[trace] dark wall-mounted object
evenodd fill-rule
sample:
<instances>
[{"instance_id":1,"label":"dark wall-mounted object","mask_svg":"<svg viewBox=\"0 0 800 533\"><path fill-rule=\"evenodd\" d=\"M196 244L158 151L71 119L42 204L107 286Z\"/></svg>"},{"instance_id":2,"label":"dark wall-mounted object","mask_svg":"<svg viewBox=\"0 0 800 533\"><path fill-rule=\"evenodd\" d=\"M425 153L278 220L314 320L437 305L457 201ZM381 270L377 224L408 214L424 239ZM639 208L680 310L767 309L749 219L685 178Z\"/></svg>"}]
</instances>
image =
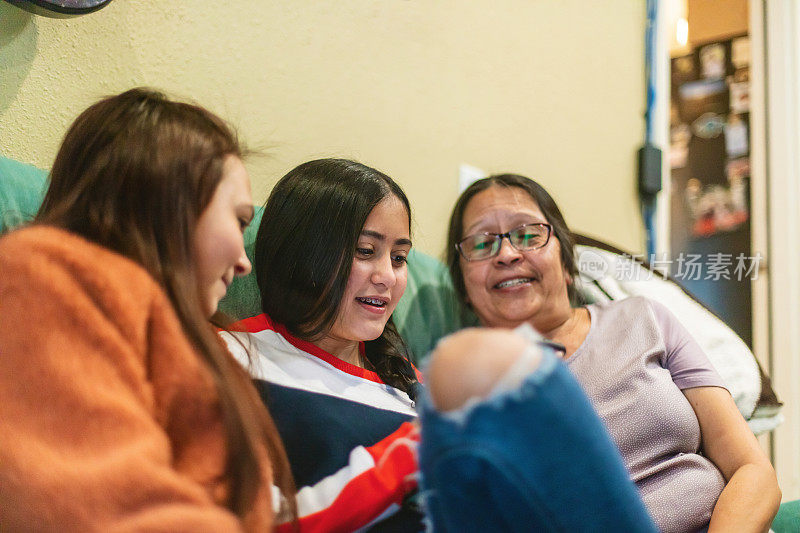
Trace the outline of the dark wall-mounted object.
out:
<instances>
[{"instance_id":1,"label":"dark wall-mounted object","mask_svg":"<svg viewBox=\"0 0 800 533\"><path fill-rule=\"evenodd\" d=\"M67 18L87 14L98 10L109 4L113 0L5 0L11 4L25 10L38 15L54 18Z\"/></svg>"}]
</instances>

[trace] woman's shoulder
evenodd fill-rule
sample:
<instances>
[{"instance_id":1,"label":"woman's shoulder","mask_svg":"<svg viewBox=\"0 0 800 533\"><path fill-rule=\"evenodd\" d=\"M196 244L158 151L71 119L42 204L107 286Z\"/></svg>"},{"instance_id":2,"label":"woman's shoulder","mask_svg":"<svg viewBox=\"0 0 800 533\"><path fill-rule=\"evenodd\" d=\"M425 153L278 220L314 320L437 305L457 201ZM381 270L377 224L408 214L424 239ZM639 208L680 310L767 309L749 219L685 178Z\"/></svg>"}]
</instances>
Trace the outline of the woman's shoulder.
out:
<instances>
[{"instance_id":1,"label":"woman's shoulder","mask_svg":"<svg viewBox=\"0 0 800 533\"><path fill-rule=\"evenodd\" d=\"M16 230L0 238L0 270L4 274L0 282L0 289L18 295L17 301L22 313L35 313L37 305L63 306L65 310L89 306L101 309L106 317L138 315L147 311L156 299L165 303L166 296L158 284L141 265L111 250L91 242L80 236L62 229L39 225Z\"/></svg>"},{"instance_id":2,"label":"woman's shoulder","mask_svg":"<svg viewBox=\"0 0 800 533\"><path fill-rule=\"evenodd\" d=\"M644 296L637 295L629 297L623 300L619 300L613 303L621 306L633 313L641 313L641 317L651 319L662 328L673 323L677 320L674 314L662 303Z\"/></svg>"},{"instance_id":3,"label":"woman's shoulder","mask_svg":"<svg viewBox=\"0 0 800 533\"><path fill-rule=\"evenodd\" d=\"M678 321L674 314L665 306L658 302L642 296L633 296L623 299L587 305L592 321L596 328L605 332L612 331L629 331L631 327L648 329L660 335L665 335L673 330Z\"/></svg>"},{"instance_id":4,"label":"woman's shoulder","mask_svg":"<svg viewBox=\"0 0 800 533\"><path fill-rule=\"evenodd\" d=\"M114 251L92 242L81 236L65 230L49 226L37 225L13 231L0 238L0 264L7 266L25 267L23 271L32 274L60 271L67 272L79 277L85 277L87 281L116 278L128 285L134 281L153 287L157 284L142 266Z\"/></svg>"}]
</instances>

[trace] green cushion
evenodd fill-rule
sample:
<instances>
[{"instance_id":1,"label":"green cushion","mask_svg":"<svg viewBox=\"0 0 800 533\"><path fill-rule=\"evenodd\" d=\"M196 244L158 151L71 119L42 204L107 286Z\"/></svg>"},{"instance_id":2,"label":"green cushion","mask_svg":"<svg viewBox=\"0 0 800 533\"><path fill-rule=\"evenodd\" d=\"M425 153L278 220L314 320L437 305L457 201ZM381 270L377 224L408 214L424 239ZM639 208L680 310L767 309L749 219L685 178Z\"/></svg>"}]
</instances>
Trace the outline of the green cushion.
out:
<instances>
[{"instance_id":1,"label":"green cushion","mask_svg":"<svg viewBox=\"0 0 800 533\"><path fill-rule=\"evenodd\" d=\"M36 167L0 156L0 234L32 219L38 210L42 200L46 187L47 172Z\"/></svg>"},{"instance_id":2,"label":"green cushion","mask_svg":"<svg viewBox=\"0 0 800 533\"><path fill-rule=\"evenodd\" d=\"M219 310L229 317L237 320L261 314L261 307L260 296L255 274L255 267L253 263L253 271L246 276L234 279L225 297L219 302ZM244 237L245 251L252 264L256 237L263 213L263 207L256 207L254 218L245 231Z\"/></svg>"},{"instance_id":3,"label":"green cushion","mask_svg":"<svg viewBox=\"0 0 800 533\"><path fill-rule=\"evenodd\" d=\"M772 524L772 530L776 533L795 533L800 531L800 500L795 500L782 504L777 515Z\"/></svg>"},{"instance_id":4,"label":"green cushion","mask_svg":"<svg viewBox=\"0 0 800 533\"><path fill-rule=\"evenodd\" d=\"M408 280L406 290L394 313L393 318L399 332L407 344L411 357L415 363L423 362L441 338L464 327L478 325L478 321L473 313L461 309L446 266L441 261L413 249L408 260Z\"/></svg>"}]
</instances>

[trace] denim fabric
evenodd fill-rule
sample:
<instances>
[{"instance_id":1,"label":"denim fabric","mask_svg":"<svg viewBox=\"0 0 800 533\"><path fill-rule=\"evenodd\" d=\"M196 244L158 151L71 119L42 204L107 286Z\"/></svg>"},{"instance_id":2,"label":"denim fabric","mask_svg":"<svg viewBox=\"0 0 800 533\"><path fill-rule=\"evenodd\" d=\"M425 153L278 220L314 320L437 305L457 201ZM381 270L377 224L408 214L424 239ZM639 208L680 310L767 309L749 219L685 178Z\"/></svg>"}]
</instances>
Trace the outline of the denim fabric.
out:
<instances>
[{"instance_id":1,"label":"denim fabric","mask_svg":"<svg viewBox=\"0 0 800 533\"><path fill-rule=\"evenodd\" d=\"M487 399L454 413L441 414L434 410L426 393L420 399L422 441L419 452L422 498L428 519L436 532L499 531L607 532L658 532L629 477L618 451L582 390L562 361L548 348L544 348L542 364L515 389L493 394Z\"/></svg>"}]
</instances>

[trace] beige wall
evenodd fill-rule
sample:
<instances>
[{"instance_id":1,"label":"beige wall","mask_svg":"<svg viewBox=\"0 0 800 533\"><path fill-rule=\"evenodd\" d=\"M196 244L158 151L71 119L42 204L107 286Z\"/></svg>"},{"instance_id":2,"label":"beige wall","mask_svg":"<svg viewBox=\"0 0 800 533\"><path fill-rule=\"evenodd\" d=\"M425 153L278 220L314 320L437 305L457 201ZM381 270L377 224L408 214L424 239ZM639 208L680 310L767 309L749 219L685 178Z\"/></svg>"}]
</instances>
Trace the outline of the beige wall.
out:
<instances>
[{"instance_id":1,"label":"beige wall","mask_svg":"<svg viewBox=\"0 0 800 533\"><path fill-rule=\"evenodd\" d=\"M250 145L268 148L268 157L249 162L257 202L264 201L272 184L287 170L309 158L334 155L356 158L388 172L406 188L415 209L415 240L422 250L439 255L444 242L446 218L457 195L457 167L464 161L489 171L516 171L539 179L556 197L573 227L633 250L641 250L642 233L635 190L635 155L643 134L643 54L644 2L629 0L504 0L498 1L342 0L288 1L239 0L235 2L116 0L103 10L82 18L59 20L31 16L0 1L0 154L49 167L63 131L76 114L97 97L139 84L153 85L198 101L233 121Z\"/></svg>"}]
</instances>

